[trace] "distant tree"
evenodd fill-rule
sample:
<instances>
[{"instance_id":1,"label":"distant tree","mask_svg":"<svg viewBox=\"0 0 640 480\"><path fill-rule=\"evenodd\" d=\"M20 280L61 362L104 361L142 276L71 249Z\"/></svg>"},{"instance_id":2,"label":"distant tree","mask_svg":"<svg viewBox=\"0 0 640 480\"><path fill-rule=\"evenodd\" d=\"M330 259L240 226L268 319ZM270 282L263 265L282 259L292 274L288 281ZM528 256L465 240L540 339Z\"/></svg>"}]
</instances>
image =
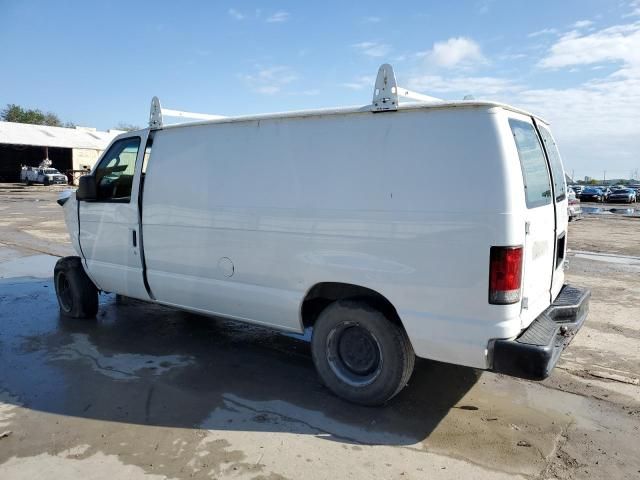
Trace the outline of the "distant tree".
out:
<instances>
[{"instance_id":1,"label":"distant tree","mask_svg":"<svg viewBox=\"0 0 640 480\"><path fill-rule=\"evenodd\" d=\"M127 122L121 122L115 127L114 128L118 130L129 131L139 130L142 128L138 126L138 125L126 123Z\"/></svg>"},{"instance_id":2,"label":"distant tree","mask_svg":"<svg viewBox=\"0 0 640 480\"><path fill-rule=\"evenodd\" d=\"M38 109L27 109L15 104L8 104L0 113L0 117L3 121L52 126L62 126L62 123L59 117L55 114L51 112L44 113Z\"/></svg>"}]
</instances>

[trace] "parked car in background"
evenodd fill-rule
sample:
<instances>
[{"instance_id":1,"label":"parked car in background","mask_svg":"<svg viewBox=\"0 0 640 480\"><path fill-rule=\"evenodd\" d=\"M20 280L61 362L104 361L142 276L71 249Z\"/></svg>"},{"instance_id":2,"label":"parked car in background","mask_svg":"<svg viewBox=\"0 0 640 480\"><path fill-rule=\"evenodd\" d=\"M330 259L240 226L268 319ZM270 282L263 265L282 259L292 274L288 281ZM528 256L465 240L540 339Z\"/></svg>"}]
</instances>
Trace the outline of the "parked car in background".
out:
<instances>
[{"instance_id":1,"label":"parked car in background","mask_svg":"<svg viewBox=\"0 0 640 480\"><path fill-rule=\"evenodd\" d=\"M23 166L21 170L21 175L20 177L21 181L27 185L31 185L35 183L40 183L45 185L62 184L67 184L68 180L67 177L54 168L47 168Z\"/></svg>"},{"instance_id":2,"label":"parked car in background","mask_svg":"<svg viewBox=\"0 0 640 480\"><path fill-rule=\"evenodd\" d=\"M613 202L620 202L633 203L637 201L637 196L636 191L630 188L620 188L622 189L617 189L612 192L608 197L608 201Z\"/></svg>"},{"instance_id":3,"label":"parked car in background","mask_svg":"<svg viewBox=\"0 0 640 480\"><path fill-rule=\"evenodd\" d=\"M608 197L612 191L612 189L610 186L606 185L595 185L594 188L597 188L601 190L603 194L603 201L605 201L609 198Z\"/></svg>"},{"instance_id":4,"label":"parked car in background","mask_svg":"<svg viewBox=\"0 0 640 480\"><path fill-rule=\"evenodd\" d=\"M579 196L580 201L595 202L603 202L605 199L605 195L602 189L594 187L585 187Z\"/></svg>"},{"instance_id":5,"label":"parked car in background","mask_svg":"<svg viewBox=\"0 0 640 480\"><path fill-rule=\"evenodd\" d=\"M585 187L582 185L574 185L570 187L575 191L576 196L578 196L581 194Z\"/></svg>"},{"instance_id":6,"label":"parked car in background","mask_svg":"<svg viewBox=\"0 0 640 480\"><path fill-rule=\"evenodd\" d=\"M581 218L582 214L581 203L579 199L577 198L576 193L574 189L570 187L568 190L568 217L569 221L577 220Z\"/></svg>"}]
</instances>

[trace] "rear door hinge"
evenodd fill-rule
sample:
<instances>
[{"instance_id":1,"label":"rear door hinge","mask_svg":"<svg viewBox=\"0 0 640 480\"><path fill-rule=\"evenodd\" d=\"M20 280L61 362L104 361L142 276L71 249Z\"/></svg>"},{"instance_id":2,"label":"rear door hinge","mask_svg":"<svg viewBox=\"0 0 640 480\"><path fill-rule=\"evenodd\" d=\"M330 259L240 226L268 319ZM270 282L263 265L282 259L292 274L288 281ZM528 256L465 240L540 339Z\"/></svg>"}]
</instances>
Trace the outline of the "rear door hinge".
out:
<instances>
[{"instance_id":1,"label":"rear door hinge","mask_svg":"<svg viewBox=\"0 0 640 480\"><path fill-rule=\"evenodd\" d=\"M530 234L530 223L531 222L527 221L525 223L525 233L526 235Z\"/></svg>"},{"instance_id":2,"label":"rear door hinge","mask_svg":"<svg viewBox=\"0 0 640 480\"><path fill-rule=\"evenodd\" d=\"M524 297L523 296L521 305L522 309L528 309L528 297Z\"/></svg>"}]
</instances>

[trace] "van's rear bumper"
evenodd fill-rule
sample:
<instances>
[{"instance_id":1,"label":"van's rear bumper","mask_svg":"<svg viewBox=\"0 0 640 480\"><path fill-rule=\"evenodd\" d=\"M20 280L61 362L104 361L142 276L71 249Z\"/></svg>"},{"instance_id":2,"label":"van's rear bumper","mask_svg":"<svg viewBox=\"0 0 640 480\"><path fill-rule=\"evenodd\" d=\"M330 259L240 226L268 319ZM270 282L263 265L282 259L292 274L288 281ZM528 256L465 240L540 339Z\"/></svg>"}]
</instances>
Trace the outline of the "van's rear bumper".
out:
<instances>
[{"instance_id":1,"label":"van's rear bumper","mask_svg":"<svg viewBox=\"0 0 640 480\"><path fill-rule=\"evenodd\" d=\"M490 353L492 360L492 371L512 376L533 380L542 380L548 377L559 359L562 352L569 344L584 322L588 314L591 291L587 289L564 285L561 291L554 302L524 330L520 334L516 339L496 339L490 347Z\"/></svg>"}]
</instances>

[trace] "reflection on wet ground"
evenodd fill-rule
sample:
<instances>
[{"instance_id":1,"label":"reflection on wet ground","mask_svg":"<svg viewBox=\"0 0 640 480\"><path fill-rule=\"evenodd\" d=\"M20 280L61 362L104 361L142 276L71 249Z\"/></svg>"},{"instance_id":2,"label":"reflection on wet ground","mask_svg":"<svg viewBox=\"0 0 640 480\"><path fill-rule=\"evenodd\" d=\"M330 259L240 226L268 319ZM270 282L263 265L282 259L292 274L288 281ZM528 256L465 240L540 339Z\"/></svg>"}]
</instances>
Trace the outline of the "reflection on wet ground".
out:
<instances>
[{"instance_id":1,"label":"reflection on wet ground","mask_svg":"<svg viewBox=\"0 0 640 480\"><path fill-rule=\"evenodd\" d=\"M200 446L220 445L201 461L221 464L228 461L235 470L249 454L259 456L264 441L279 448L286 437L306 444L306 455L313 451L335 452L370 445L380 449L401 447L392 458L410 460L419 473L421 465L442 455L498 471L535 476L551 465L576 462L553 459L570 427L583 415L614 423L618 435L630 435L607 408L584 398L545 388L538 384L514 380L461 367L418 359L408 387L382 409L354 406L330 394L320 383L312 364L307 340L228 320L208 318L142 302L103 295L97 320L76 320L60 317L51 280L15 278L0 281L0 405L19 406L20 417L5 422L3 427L15 431L14 440L28 434L29 442L6 440L0 452L0 465L13 458L34 457L47 451L55 455L72 445L91 445L83 455L113 455L129 464L141 465L148 473L161 471L172 477L192 470ZM298 461L301 451L292 459L286 456L292 451L278 451L278 457ZM65 438L62 448L50 443L49 438ZM155 435L160 428L167 441L156 442ZM575 433L590 445L598 440ZM176 451L176 441L186 448ZM612 433L608 427L601 435Z\"/></svg>"},{"instance_id":2,"label":"reflection on wet ground","mask_svg":"<svg viewBox=\"0 0 640 480\"><path fill-rule=\"evenodd\" d=\"M0 384L30 408L46 412L111 421L191 428L204 425L208 428L235 429L229 408L261 408L289 417L295 412L311 420L314 426L355 442L382 444L413 444L427 438L441 420L478 379L479 373L471 369L419 361L410 386L386 409L356 408L333 396L319 383L313 367L308 342L262 328L220 319L212 319L146 303L103 295L97 320L75 320L59 316L53 287L49 281L24 281L0 285L0 365ZM282 423L261 422L259 428L282 428ZM439 385L437 391L428 387Z\"/></svg>"},{"instance_id":3,"label":"reflection on wet ground","mask_svg":"<svg viewBox=\"0 0 640 480\"><path fill-rule=\"evenodd\" d=\"M588 206L582 205L581 207L583 214L590 214L601 215L614 214L628 216L640 216L640 209L635 207L622 207L600 206Z\"/></svg>"}]
</instances>

